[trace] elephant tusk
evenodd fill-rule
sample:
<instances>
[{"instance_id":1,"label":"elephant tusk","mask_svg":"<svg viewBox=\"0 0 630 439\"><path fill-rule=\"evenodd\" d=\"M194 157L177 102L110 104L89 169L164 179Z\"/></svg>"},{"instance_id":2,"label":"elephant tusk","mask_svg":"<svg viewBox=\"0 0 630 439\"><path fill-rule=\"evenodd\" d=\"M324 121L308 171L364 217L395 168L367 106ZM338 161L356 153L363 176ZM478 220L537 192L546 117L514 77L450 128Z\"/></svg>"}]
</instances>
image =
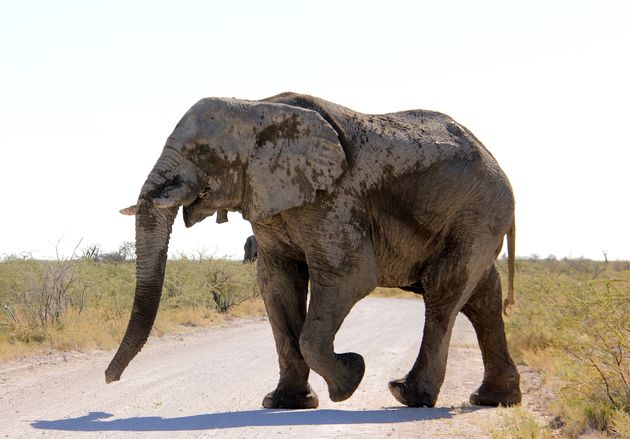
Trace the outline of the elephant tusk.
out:
<instances>
[{"instance_id":1,"label":"elephant tusk","mask_svg":"<svg viewBox=\"0 0 630 439\"><path fill-rule=\"evenodd\" d=\"M133 205L126 208L122 209L119 210L120 213L124 215L137 215L138 211L137 205Z\"/></svg>"}]
</instances>

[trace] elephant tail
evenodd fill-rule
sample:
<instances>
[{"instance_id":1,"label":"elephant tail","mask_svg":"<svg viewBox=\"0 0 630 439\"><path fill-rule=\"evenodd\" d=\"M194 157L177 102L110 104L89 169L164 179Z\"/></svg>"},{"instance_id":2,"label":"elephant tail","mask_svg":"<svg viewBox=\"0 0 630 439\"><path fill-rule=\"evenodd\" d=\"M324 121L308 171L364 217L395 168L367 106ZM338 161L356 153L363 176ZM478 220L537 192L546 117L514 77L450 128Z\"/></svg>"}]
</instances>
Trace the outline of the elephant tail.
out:
<instances>
[{"instance_id":1,"label":"elephant tail","mask_svg":"<svg viewBox=\"0 0 630 439\"><path fill-rule=\"evenodd\" d=\"M514 296L514 286L515 264L515 218L514 218L509 229L507 233L507 241L508 263L508 296L505 300L503 304L503 310L504 314L507 314L507 308L515 303Z\"/></svg>"}]
</instances>

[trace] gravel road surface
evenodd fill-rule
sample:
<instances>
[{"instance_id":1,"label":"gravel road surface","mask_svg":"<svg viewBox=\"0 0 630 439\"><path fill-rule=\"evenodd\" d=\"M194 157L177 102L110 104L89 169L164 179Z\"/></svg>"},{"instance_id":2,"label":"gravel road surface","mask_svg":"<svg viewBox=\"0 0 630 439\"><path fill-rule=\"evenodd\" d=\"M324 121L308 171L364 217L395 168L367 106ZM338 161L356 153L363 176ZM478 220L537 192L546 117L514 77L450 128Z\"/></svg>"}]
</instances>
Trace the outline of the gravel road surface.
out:
<instances>
[{"instance_id":1,"label":"gravel road surface","mask_svg":"<svg viewBox=\"0 0 630 439\"><path fill-rule=\"evenodd\" d=\"M310 382L320 397L320 409L304 411L266 410L261 408L262 397L277 384L278 367L270 326L266 320L242 320L223 327L200 330L191 334L152 338L123 374L121 381L106 386L103 373L114 352L53 354L45 358L0 364L0 438L70 437L196 437L263 438L299 437L308 438L402 438L421 437L472 438L485 437L496 420L497 409L467 406L468 396L480 383L484 371L473 328L462 315L458 318L451 342L447 374L436 408L404 408L387 391L388 380L403 376L409 370L419 350L424 311L421 299L366 298L355 306L336 337L336 352L356 351L364 355L367 373L355 394L347 401L336 403L329 401L324 380L312 372Z\"/></svg>"}]
</instances>

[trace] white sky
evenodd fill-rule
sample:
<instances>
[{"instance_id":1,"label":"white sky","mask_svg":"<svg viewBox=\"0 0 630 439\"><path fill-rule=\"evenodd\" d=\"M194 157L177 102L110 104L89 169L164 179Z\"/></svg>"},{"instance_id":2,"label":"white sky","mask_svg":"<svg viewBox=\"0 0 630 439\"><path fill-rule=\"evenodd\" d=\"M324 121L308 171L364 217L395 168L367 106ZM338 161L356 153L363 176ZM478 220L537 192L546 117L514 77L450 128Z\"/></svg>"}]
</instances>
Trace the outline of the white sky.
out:
<instances>
[{"instance_id":1,"label":"white sky","mask_svg":"<svg viewBox=\"0 0 630 439\"><path fill-rule=\"evenodd\" d=\"M69 253L82 237L82 247L99 243L105 251L115 250L122 241L134 240L134 220L119 214L118 209L133 204L166 139L184 112L201 97L222 96L257 99L288 90L312 94L364 112L380 113L415 108L436 110L449 114L472 131L491 150L509 176L517 196L517 254L601 258L604 249L610 259L630 259L629 145L630 65L630 3L626 0L562 1L530 0L526 2L494 1L229 1L0 1L0 171L4 200L0 218L0 255L30 252L36 257L54 257L56 242L61 238L61 253ZM179 216L171 238L171 252L199 253L242 258L242 246L252 228L235 213L228 224L216 225L213 218L186 230Z\"/></svg>"}]
</instances>

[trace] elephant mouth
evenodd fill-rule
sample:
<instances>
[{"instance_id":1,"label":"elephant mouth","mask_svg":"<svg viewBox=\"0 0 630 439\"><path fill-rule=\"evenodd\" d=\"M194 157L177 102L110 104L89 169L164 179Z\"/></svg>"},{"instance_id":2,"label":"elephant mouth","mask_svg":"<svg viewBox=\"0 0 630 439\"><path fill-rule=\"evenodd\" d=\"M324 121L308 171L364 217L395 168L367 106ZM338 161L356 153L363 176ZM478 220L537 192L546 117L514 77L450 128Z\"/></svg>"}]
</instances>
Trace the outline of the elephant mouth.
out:
<instances>
[{"instance_id":1,"label":"elephant mouth","mask_svg":"<svg viewBox=\"0 0 630 439\"><path fill-rule=\"evenodd\" d=\"M217 214L216 221L219 224L223 223L228 221L226 208L219 208L211 206L206 192L203 192L190 204L183 206L183 215L185 226L188 228L210 216Z\"/></svg>"},{"instance_id":2,"label":"elephant mouth","mask_svg":"<svg viewBox=\"0 0 630 439\"><path fill-rule=\"evenodd\" d=\"M186 227L189 228L206 218L206 217L214 215L217 211L217 209L208 208L203 206L204 201L205 203L204 197L200 195L200 196L191 203L183 207L183 216L184 222Z\"/></svg>"}]
</instances>

